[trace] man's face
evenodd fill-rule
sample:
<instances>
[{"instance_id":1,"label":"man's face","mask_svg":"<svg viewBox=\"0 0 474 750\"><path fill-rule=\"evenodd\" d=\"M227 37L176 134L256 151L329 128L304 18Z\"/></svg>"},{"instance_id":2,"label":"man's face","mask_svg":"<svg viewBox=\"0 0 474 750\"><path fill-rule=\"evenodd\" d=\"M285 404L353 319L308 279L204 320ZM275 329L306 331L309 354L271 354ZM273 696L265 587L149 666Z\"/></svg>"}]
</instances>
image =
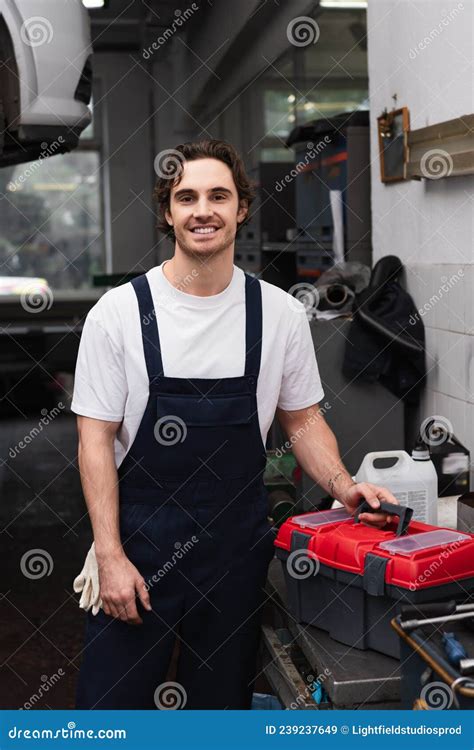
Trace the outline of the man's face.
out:
<instances>
[{"instance_id":1,"label":"man's face","mask_svg":"<svg viewBox=\"0 0 474 750\"><path fill-rule=\"evenodd\" d=\"M238 194L230 168L222 161L211 158L206 158L184 162L182 176L180 182L172 188L170 199L170 210L166 212L166 219L173 227L178 245L185 254L194 258L206 258L222 252L234 244L238 224L244 220L248 209L245 205L239 206Z\"/></svg>"}]
</instances>

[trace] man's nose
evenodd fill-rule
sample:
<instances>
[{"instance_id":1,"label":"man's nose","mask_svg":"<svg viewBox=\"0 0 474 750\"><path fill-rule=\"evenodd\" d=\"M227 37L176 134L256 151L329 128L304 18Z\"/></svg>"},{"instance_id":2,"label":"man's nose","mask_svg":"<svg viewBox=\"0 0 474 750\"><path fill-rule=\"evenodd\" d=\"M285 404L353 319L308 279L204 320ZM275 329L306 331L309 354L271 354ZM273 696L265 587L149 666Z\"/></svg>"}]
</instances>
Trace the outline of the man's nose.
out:
<instances>
[{"instance_id":1,"label":"man's nose","mask_svg":"<svg viewBox=\"0 0 474 750\"><path fill-rule=\"evenodd\" d=\"M194 217L198 218L208 217L213 213L213 209L212 205L207 198L200 198L195 205L193 213Z\"/></svg>"}]
</instances>

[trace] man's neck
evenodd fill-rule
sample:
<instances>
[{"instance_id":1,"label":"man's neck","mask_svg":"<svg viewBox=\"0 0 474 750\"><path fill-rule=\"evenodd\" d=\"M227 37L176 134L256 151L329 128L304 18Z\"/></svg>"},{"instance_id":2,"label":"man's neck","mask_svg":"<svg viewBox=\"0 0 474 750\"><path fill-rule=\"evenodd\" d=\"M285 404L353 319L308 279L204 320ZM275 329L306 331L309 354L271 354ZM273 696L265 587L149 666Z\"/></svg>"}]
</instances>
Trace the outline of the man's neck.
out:
<instances>
[{"instance_id":1,"label":"man's neck","mask_svg":"<svg viewBox=\"0 0 474 750\"><path fill-rule=\"evenodd\" d=\"M231 282L233 275L233 250L232 253L222 253L217 256L206 259L195 258L196 260L189 258L182 253L177 253L163 265L163 272L166 278L175 288L192 295L205 297L218 294L225 290Z\"/></svg>"}]
</instances>

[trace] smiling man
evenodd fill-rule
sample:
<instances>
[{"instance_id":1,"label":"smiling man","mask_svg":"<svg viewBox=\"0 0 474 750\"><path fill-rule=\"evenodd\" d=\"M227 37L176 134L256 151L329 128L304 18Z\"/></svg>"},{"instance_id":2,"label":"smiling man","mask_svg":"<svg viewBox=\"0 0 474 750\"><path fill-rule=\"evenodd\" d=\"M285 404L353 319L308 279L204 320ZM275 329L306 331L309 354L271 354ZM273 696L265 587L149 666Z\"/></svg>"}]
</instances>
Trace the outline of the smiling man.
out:
<instances>
[{"instance_id":1,"label":"smiling man","mask_svg":"<svg viewBox=\"0 0 474 750\"><path fill-rule=\"evenodd\" d=\"M105 294L88 315L81 340L72 409L78 416L80 474L93 529L103 610L87 613L85 645L77 693L77 708L140 709L179 707L191 709L248 709L251 705L265 581L273 550L273 533L267 518L267 497L262 478L266 463L265 438L276 413L293 446L295 457L309 475L353 512L364 497L376 512L380 500L397 502L388 490L374 485L354 483L341 461L335 437L317 407L323 393L305 307L281 289L244 273L233 264L236 233L247 217L254 194L239 156L231 145L218 140L179 145L166 173L159 177L155 191L162 230L174 241L174 257L128 283ZM181 642L175 682L166 682L176 635ZM387 520L385 513L361 514L361 520L381 527Z\"/></svg>"}]
</instances>

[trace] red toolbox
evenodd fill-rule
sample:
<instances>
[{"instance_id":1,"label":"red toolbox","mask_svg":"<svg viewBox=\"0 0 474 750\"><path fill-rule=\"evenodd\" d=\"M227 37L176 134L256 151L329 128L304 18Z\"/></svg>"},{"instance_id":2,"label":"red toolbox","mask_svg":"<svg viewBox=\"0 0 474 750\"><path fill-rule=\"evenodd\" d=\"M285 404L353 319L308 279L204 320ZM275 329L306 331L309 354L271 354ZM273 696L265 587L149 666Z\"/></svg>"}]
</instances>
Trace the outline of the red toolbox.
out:
<instances>
[{"instance_id":1,"label":"red toolbox","mask_svg":"<svg viewBox=\"0 0 474 750\"><path fill-rule=\"evenodd\" d=\"M324 629L336 640L359 649L372 649L399 658L399 639L389 623L404 604L415 604L446 600L467 601L474 591L474 535L437 527L410 520L412 513L410 508L382 503L383 510L399 517L398 525L395 521L381 531L358 521L359 514L372 509L364 501L353 518L343 508L290 517L280 528L275 540L276 556L282 561L286 584L289 610L298 621Z\"/></svg>"}]
</instances>

